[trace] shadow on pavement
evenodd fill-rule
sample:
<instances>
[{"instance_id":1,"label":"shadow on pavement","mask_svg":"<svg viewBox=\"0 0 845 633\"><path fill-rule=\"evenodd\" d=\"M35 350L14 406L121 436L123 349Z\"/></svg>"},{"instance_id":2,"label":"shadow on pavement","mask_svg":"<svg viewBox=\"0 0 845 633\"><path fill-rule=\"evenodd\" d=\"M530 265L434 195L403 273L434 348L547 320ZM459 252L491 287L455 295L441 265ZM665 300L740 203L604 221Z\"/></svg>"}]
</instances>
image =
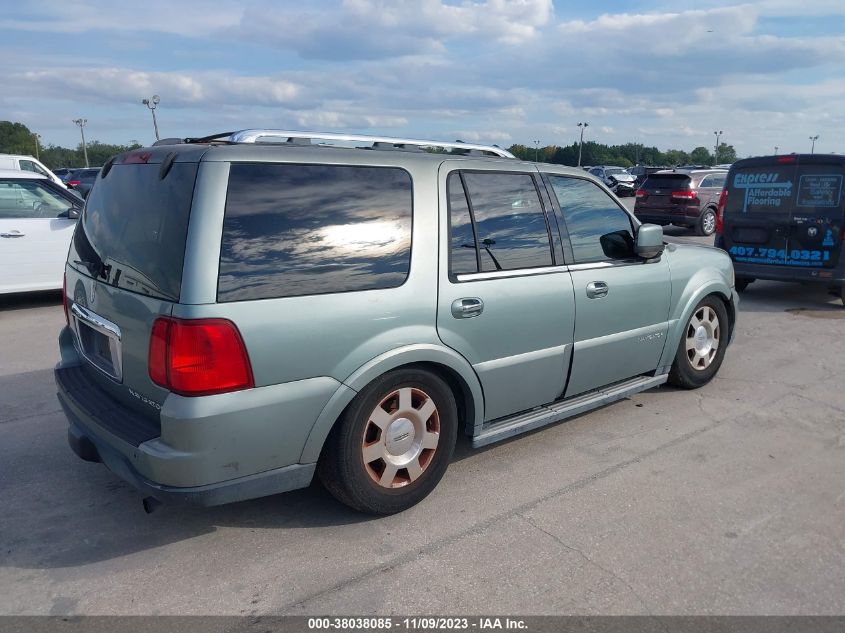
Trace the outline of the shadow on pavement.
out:
<instances>
[{"instance_id":1,"label":"shadow on pavement","mask_svg":"<svg viewBox=\"0 0 845 633\"><path fill-rule=\"evenodd\" d=\"M52 291L0 294L0 311L19 310L29 309L41 307L61 305L61 290L52 290Z\"/></svg>"}]
</instances>

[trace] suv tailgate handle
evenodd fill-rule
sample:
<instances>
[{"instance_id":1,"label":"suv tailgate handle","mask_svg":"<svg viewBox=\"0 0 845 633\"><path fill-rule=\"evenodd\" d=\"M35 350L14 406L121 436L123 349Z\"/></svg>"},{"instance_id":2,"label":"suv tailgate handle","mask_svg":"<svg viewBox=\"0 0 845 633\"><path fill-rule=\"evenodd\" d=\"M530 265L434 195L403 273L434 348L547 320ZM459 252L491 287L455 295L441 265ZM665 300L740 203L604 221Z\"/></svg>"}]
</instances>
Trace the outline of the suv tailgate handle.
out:
<instances>
[{"instance_id":1,"label":"suv tailgate handle","mask_svg":"<svg viewBox=\"0 0 845 633\"><path fill-rule=\"evenodd\" d=\"M25 234L17 230L11 230L13 231L0 233L0 237L5 238L13 238L24 237Z\"/></svg>"}]
</instances>

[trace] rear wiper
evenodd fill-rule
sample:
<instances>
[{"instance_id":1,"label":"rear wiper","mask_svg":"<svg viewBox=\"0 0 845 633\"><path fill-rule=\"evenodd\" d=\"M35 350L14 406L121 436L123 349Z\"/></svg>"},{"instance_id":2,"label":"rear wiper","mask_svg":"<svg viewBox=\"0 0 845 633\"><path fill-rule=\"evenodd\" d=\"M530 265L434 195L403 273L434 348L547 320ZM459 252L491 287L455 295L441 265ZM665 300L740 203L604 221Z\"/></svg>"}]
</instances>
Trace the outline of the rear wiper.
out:
<instances>
[{"instance_id":1,"label":"rear wiper","mask_svg":"<svg viewBox=\"0 0 845 633\"><path fill-rule=\"evenodd\" d=\"M106 265L101 261L74 260L74 264L83 265L88 269L90 274L94 274L97 277L101 277L107 281L111 271L111 265Z\"/></svg>"}]
</instances>

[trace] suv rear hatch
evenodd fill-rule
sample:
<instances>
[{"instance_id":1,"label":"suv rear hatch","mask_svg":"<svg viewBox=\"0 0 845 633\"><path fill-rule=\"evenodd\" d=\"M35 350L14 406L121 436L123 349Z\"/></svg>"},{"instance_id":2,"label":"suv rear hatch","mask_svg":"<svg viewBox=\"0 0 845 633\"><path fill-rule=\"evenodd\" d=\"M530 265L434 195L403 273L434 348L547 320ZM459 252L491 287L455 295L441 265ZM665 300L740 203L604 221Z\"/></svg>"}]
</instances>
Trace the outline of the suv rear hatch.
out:
<instances>
[{"instance_id":1,"label":"suv rear hatch","mask_svg":"<svg viewBox=\"0 0 845 633\"><path fill-rule=\"evenodd\" d=\"M199 159L205 148L174 153L172 148L163 147L135 151L119 156L106 166L88 198L69 250L66 283L69 320L76 347L83 359L82 366L68 368L62 378L65 386L72 385L71 395L81 400L110 425L108 429L126 441L135 445L159 435L159 411L168 391L153 383L149 377L148 358L153 321L160 315L169 315L175 302L179 300L189 218ZM132 422L110 419L109 410L113 405L121 405L134 413Z\"/></svg>"},{"instance_id":2,"label":"suv rear hatch","mask_svg":"<svg viewBox=\"0 0 845 633\"><path fill-rule=\"evenodd\" d=\"M637 193L637 199L635 205L635 213L640 210L665 214L669 219L674 211L683 216L687 207L695 198L695 193L692 189L690 176L683 173L656 173L648 176Z\"/></svg>"},{"instance_id":3,"label":"suv rear hatch","mask_svg":"<svg viewBox=\"0 0 845 633\"><path fill-rule=\"evenodd\" d=\"M809 268L833 268L838 262L841 250L843 227L843 182L845 171L843 157L816 155L751 158L737 163L728 176L726 199L722 217L723 228L722 245L735 262Z\"/></svg>"}]
</instances>

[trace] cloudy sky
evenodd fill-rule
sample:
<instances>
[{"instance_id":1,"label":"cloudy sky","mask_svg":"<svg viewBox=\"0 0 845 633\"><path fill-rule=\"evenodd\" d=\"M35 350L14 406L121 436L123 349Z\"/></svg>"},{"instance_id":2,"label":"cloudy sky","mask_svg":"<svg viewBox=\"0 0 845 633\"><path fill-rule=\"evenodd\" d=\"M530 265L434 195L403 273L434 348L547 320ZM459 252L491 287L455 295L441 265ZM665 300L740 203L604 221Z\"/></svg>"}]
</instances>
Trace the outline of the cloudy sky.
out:
<instances>
[{"instance_id":1,"label":"cloudy sky","mask_svg":"<svg viewBox=\"0 0 845 633\"><path fill-rule=\"evenodd\" d=\"M634 142L684 149L713 144L715 130L724 130L723 141L733 144L740 155L809 150L809 135L820 134L816 150L845 152L845 0L762 0L741 4L718 0L606 0L599 2L536 0L155 0L138 1L34 0L6 5L0 18L0 118L23 122L41 134L44 142L71 146L79 141L72 118L87 117L86 137L116 143L153 140L151 118L140 98L161 94L158 115L162 136L188 136L253 127L350 131L498 143L568 144L577 138L577 121L589 121L588 138L608 143Z\"/></svg>"}]
</instances>

